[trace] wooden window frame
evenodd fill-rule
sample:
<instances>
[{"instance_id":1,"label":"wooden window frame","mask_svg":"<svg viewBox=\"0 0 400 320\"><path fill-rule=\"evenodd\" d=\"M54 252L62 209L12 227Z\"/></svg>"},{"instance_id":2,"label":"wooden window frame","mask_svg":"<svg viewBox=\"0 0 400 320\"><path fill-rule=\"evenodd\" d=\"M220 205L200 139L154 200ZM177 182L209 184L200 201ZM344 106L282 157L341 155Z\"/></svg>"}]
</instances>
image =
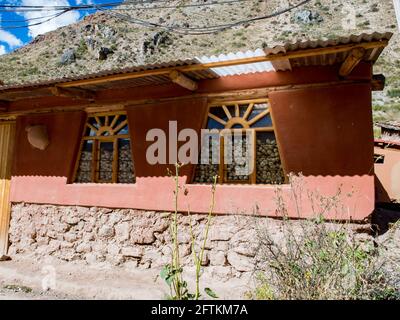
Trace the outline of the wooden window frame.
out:
<instances>
[{"instance_id":1,"label":"wooden window frame","mask_svg":"<svg viewBox=\"0 0 400 320\"><path fill-rule=\"evenodd\" d=\"M226 129L221 130L220 141L220 153L219 176L219 183L232 184L256 184L256 131L248 128L246 129ZM225 143L224 130L229 130L230 133L241 132L245 135L247 131L251 131L251 136L253 147L253 155L252 164L254 168L253 172L249 175L249 179L245 180L228 180L227 176L228 170L228 165L224 163L225 157Z\"/></svg>"},{"instance_id":2,"label":"wooden window frame","mask_svg":"<svg viewBox=\"0 0 400 320\"><path fill-rule=\"evenodd\" d=\"M223 125L227 125L231 127L229 128L225 127L219 131L228 130L233 130L242 131L251 130L253 139L254 156L253 161L254 169L248 180L225 181L226 166L224 163L224 146L224 139L222 135L220 137L220 163L218 167L219 176L218 183L223 184L248 184L264 186L270 186L274 184L256 183L257 173L256 163L257 159L256 154L256 149L257 133L262 132L270 132L274 133L282 167L282 172L284 176L284 184L288 184L288 177L285 170L284 161L281 151L281 147L278 135L275 130L275 123L272 110L268 96L267 98L260 98L240 100L225 100L209 103L207 109L203 123L202 128L207 129L207 123L210 117ZM237 119L239 121L234 123L232 119L240 115L240 105L249 104L248 108L242 118L247 119L250 115L255 104L261 104L264 103L269 105L269 106L265 113L257 119L261 119L269 114L271 116L272 126L266 127L251 128L244 123ZM228 122L224 124L217 120L210 110L216 107L222 107L228 118ZM235 106L235 117L229 117L230 112L227 110L227 106ZM230 128L236 123L242 124L243 128ZM192 178L191 180L193 184L195 178L196 170L193 170ZM251 124L258 122L252 118L251 120Z\"/></svg>"},{"instance_id":3,"label":"wooden window frame","mask_svg":"<svg viewBox=\"0 0 400 320\"><path fill-rule=\"evenodd\" d=\"M118 184L119 156L119 140L126 139L130 141L129 124L126 111L115 111L113 112L98 112L88 113L86 117L78 155L74 170L73 183L81 183L76 181L83 150L84 143L88 140L93 142L92 152L91 177L91 182L87 183L111 183ZM110 181L100 180L100 161L101 143L108 143L113 142L112 180ZM100 122L99 117L105 117L105 124L98 129L94 128L88 121L90 118L94 118L99 125ZM128 134L114 134L107 136L99 135L107 129L112 133L116 132L128 125ZM91 128L99 133L95 136L86 136L87 128ZM113 129L114 126L118 120L119 116L124 116L127 118L115 128ZM109 117L114 117L113 121L109 123Z\"/></svg>"}]
</instances>

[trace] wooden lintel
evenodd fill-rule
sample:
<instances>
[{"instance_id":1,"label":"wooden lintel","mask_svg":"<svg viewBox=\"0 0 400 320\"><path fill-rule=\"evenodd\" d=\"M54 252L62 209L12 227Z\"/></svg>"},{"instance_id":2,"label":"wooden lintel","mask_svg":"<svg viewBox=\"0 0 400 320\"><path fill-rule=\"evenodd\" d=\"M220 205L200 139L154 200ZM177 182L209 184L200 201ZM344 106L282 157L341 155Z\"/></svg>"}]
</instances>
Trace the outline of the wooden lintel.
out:
<instances>
[{"instance_id":1,"label":"wooden lintel","mask_svg":"<svg viewBox=\"0 0 400 320\"><path fill-rule=\"evenodd\" d=\"M383 91L385 87L386 78L385 77L383 74L375 74L377 75L373 75L371 83L372 87L372 91Z\"/></svg>"},{"instance_id":2,"label":"wooden lintel","mask_svg":"<svg viewBox=\"0 0 400 320\"><path fill-rule=\"evenodd\" d=\"M45 108L15 111L9 111L3 115L0 112L0 119L10 117L14 117L26 114L48 113L57 112L63 112L83 110L87 112L105 112L123 110L127 106L150 104L162 102L178 101L189 97L194 98L207 98L210 104L220 104L227 101L238 100L256 99L259 98L265 99L269 93L279 91L295 90L309 88L320 88L330 87L338 85L348 85L360 83L372 83L368 80L341 80L339 81L325 82L309 84L283 85L281 86L239 90L234 90L226 92L202 93L191 93L187 95L183 95L178 97L168 97L157 99L153 99L149 98L145 99L136 99L120 101L97 101L94 103L87 103L80 105L68 105Z\"/></svg>"},{"instance_id":3,"label":"wooden lintel","mask_svg":"<svg viewBox=\"0 0 400 320\"><path fill-rule=\"evenodd\" d=\"M79 88L63 88L59 86L55 86L50 88L51 91L53 95L63 97L67 97L71 98L78 99L93 101L95 100L95 93L91 91Z\"/></svg>"},{"instance_id":4,"label":"wooden lintel","mask_svg":"<svg viewBox=\"0 0 400 320\"><path fill-rule=\"evenodd\" d=\"M189 78L180 72L176 70L172 70L169 74L169 76L172 81L173 82L189 90L194 91L198 89L198 85L197 82Z\"/></svg>"},{"instance_id":5,"label":"wooden lintel","mask_svg":"<svg viewBox=\"0 0 400 320\"><path fill-rule=\"evenodd\" d=\"M361 48L355 48L351 50L344 62L343 62L339 71L339 76L344 77L348 76L361 61L362 60L364 56L366 51L364 48L360 47Z\"/></svg>"},{"instance_id":6,"label":"wooden lintel","mask_svg":"<svg viewBox=\"0 0 400 320\"><path fill-rule=\"evenodd\" d=\"M146 76L163 75L168 75L171 71L176 70L180 72L196 71L214 68L256 63L270 61L275 61L315 56L350 51L355 48L363 48L366 50L380 47L384 47L388 45L388 40L353 44L345 44L331 47L299 50L285 53L281 53L255 57L232 60L214 62L210 63L188 65L184 66L145 70L136 72L121 74L110 75L92 79L85 79L72 81L59 84L60 87L74 87L84 85L96 84L114 81L141 78Z\"/></svg>"}]
</instances>

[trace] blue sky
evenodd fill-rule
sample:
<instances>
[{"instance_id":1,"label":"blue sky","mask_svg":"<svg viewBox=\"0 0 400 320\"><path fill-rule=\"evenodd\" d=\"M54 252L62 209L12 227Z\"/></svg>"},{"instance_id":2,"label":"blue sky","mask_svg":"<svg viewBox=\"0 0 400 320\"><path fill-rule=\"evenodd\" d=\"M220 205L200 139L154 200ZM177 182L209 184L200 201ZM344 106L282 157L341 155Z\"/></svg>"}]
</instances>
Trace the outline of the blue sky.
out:
<instances>
[{"instance_id":1,"label":"blue sky","mask_svg":"<svg viewBox=\"0 0 400 320\"><path fill-rule=\"evenodd\" d=\"M11 51L31 41L35 36L75 22L81 19L86 15L95 11L93 10L89 11L77 11L69 12L57 18L37 26L32 26L28 28L16 29L7 29L7 26L25 25L40 22L37 18L53 15L56 12L26 12L22 13L8 12L0 12L0 55ZM104 3L117 2L120 0L0 0L0 4L5 5L42 5L46 6L57 5L63 5L98 4ZM15 20L32 19L32 18L36 20L25 22L7 22L10 20Z\"/></svg>"}]
</instances>

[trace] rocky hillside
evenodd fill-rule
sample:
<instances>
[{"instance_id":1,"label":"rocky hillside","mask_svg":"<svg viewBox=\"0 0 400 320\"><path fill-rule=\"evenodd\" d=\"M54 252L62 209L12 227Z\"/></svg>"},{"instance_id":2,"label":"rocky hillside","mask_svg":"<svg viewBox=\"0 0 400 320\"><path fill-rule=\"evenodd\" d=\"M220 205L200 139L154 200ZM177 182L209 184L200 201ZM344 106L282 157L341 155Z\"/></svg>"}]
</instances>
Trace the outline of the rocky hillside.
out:
<instances>
[{"instance_id":1,"label":"rocky hillside","mask_svg":"<svg viewBox=\"0 0 400 320\"><path fill-rule=\"evenodd\" d=\"M384 93L374 94L375 115L378 120L382 120L400 117L400 37L397 27L392 0L314 0L309 4L293 11L277 17L237 27L214 34L202 35L185 35L148 28L117 18L115 14L122 14L165 25L187 27L224 24L230 22L268 14L286 7L289 1L275 0L256 0L197 7L187 5L211 3L211 0L175 0L131 7L131 11L123 10L110 13L99 12L85 18L78 23L64 27L37 37L29 44L10 54L0 57L0 78L5 84L29 82L82 74L143 64L189 58L196 56L233 52L265 46L271 46L301 39L333 38L337 36L376 31L389 31L395 33L390 45L381 57L374 72L383 72L387 78L387 87ZM355 23L351 26L347 18L354 9ZM163 9L149 9L161 5L168 7Z\"/></svg>"}]
</instances>

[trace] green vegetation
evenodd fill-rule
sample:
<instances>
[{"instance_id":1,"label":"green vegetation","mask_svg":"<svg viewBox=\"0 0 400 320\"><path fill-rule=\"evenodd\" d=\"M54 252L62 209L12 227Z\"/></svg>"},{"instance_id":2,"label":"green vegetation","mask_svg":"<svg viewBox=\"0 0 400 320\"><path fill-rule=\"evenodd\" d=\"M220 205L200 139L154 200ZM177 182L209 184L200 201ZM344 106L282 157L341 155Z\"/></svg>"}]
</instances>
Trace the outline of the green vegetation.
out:
<instances>
[{"instance_id":1,"label":"green vegetation","mask_svg":"<svg viewBox=\"0 0 400 320\"><path fill-rule=\"evenodd\" d=\"M168 298L172 300L199 300L202 296L200 292L200 281L202 264L206 245L213 215L215 200L215 193L217 178L215 175L211 191L211 199L210 206L202 241L199 251L196 250L197 242L192 227L192 221L190 221L191 247L193 257L193 261L195 269L195 293L190 293L188 286L188 282L183 279L184 268L181 263L180 256L178 237L179 232L178 227L178 214L179 192L182 187L179 184L179 171L182 166L181 164L175 164L175 175L170 174L173 178L175 183L174 198L175 212L171 214L170 231L172 239L172 248L171 263L164 266L160 272L160 276L166 283L169 287L170 291L170 295ZM212 298L218 298L218 297L211 288L206 287L204 290L207 295ZM188 212L189 218L190 216L190 212Z\"/></svg>"},{"instance_id":2,"label":"green vegetation","mask_svg":"<svg viewBox=\"0 0 400 320\"><path fill-rule=\"evenodd\" d=\"M394 104L377 105L373 105L373 119L375 123L378 122L387 121L389 120L400 119L400 103L392 103Z\"/></svg>"},{"instance_id":3,"label":"green vegetation","mask_svg":"<svg viewBox=\"0 0 400 320\"><path fill-rule=\"evenodd\" d=\"M88 50L86 43L84 39L81 39L78 46L76 50L76 53L77 57L82 58Z\"/></svg>"},{"instance_id":4,"label":"green vegetation","mask_svg":"<svg viewBox=\"0 0 400 320\"><path fill-rule=\"evenodd\" d=\"M35 75L39 73L39 71L38 67L34 66L35 67L29 67L24 69L20 74L20 76L25 77L32 76L30 75Z\"/></svg>"},{"instance_id":5,"label":"green vegetation","mask_svg":"<svg viewBox=\"0 0 400 320\"><path fill-rule=\"evenodd\" d=\"M388 93L389 97L393 98L400 97L400 89L395 88L397 89L392 89L388 90Z\"/></svg>"},{"instance_id":6,"label":"green vegetation","mask_svg":"<svg viewBox=\"0 0 400 320\"><path fill-rule=\"evenodd\" d=\"M398 265L389 276L386 267L387 261L379 259L382 248L375 246L373 241L359 241L352 227L346 223L329 223L325 220L325 216L333 211L339 214L342 207L340 198L341 190L331 197L323 197L316 194L308 194L313 205L314 218L300 223L288 219L287 214L290 204L283 198L282 191L278 189L276 195L276 202L279 214L284 217L281 228L282 238L278 240L266 227L260 227L258 231L259 236L258 271L256 280L258 284L255 290L249 294L251 298L260 299L318 300L323 299L330 299L357 300L361 299L374 300L385 300L400 299L400 292L396 285L399 275ZM303 187L302 176L289 175L292 191L293 206L301 213L300 201ZM395 225L392 230L400 227Z\"/></svg>"},{"instance_id":7,"label":"green vegetation","mask_svg":"<svg viewBox=\"0 0 400 320\"><path fill-rule=\"evenodd\" d=\"M16 292L31 293L33 291L32 288L26 286L20 285L8 284L10 285L4 285L3 288L11 291Z\"/></svg>"}]
</instances>

